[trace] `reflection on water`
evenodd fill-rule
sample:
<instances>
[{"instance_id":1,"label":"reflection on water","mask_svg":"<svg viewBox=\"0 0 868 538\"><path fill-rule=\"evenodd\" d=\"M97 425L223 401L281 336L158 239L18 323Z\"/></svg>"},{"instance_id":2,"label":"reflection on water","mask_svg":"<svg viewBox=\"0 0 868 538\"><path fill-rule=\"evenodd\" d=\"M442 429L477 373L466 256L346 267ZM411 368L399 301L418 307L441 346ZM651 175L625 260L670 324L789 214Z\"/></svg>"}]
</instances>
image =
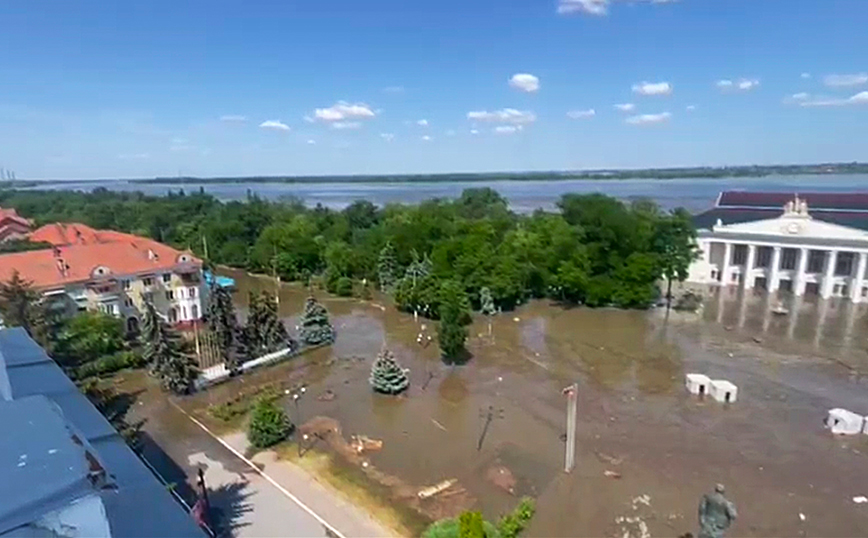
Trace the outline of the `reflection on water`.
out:
<instances>
[{"instance_id":1,"label":"reflection on water","mask_svg":"<svg viewBox=\"0 0 868 538\"><path fill-rule=\"evenodd\" d=\"M825 300L815 296L796 297L790 294L771 295L761 290L750 290L746 293L734 287L713 289L705 304L702 318L707 322L718 324L729 330L737 330L758 339L768 340L769 344L781 344L807 352L828 356L833 356L854 366L853 361L862 361L868 330L865 304L854 304L847 300L836 298Z\"/></svg>"}]
</instances>

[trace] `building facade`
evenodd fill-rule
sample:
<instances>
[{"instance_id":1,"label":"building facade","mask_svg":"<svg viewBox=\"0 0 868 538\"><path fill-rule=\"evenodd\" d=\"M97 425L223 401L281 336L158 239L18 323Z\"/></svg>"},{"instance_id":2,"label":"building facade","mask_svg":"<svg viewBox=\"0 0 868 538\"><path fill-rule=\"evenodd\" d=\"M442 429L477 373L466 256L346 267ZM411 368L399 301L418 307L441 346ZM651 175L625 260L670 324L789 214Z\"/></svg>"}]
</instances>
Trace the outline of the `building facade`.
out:
<instances>
[{"instance_id":1,"label":"building facade","mask_svg":"<svg viewBox=\"0 0 868 538\"><path fill-rule=\"evenodd\" d=\"M13 241L26 238L30 232L32 227L32 223L29 219L19 216L14 208L6 209L0 207L0 243L8 241Z\"/></svg>"},{"instance_id":2,"label":"building facade","mask_svg":"<svg viewBox=\"0 0 868 538\"><path fill-rule=\"evenodd\" d=\"M701 256L690 267L688 283L725 287L734 287L789 293L796 296L815 295L825 299L833 297L846 298L856 303L868 300L868 195L850 195L821 193L805 194L725 192L720 195L714 208L695 217Z\"/></svg>"},{"instance_id":3,"label":"building facade","mask_svg":"<svg viewBox=\"0 0 868 538\"><path fill-rule=\"evenodd\" d=\"M95 230L80 224L53 224L34 230L29 240L50 243L53 247L48 249L0 255L0 281L8 281L16 270L23 279L31 282L49 300L52 307L65 314L88 310L98 311L124 318L128 331L137 332L146 302L151 302L167 321L181 327L192 325L202 321L206 290L201 261L188 252L182 252L152 240L119 232Z\"/></svg>"}]
</instances>

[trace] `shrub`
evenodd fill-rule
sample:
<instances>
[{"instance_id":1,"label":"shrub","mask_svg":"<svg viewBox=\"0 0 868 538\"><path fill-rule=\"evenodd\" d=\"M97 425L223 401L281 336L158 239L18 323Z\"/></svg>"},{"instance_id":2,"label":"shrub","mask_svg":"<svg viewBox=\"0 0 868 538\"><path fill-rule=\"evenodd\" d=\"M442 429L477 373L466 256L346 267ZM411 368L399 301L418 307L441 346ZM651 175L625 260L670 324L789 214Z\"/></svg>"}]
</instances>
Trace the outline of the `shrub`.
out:
<instances>
[{"instance_id":1,"label":"shrub","mask_svg":"<svg viewBox=\"0 0 868 538\"><path fill-rule=\"evenodd\" d=\"M516 538L524 529L532 518L535 512L535 504L534 500L528 497L523 497L516 508L510 513L503 516L498 523L498 530L502 538Z\"/></svg>"},{"instance_id":2,"label":"shrub","mask_svg":"<svg viewBox=\"0 0 868 538\"><path fill-rule=\"evenodd\" d=\"M339 296L344 297L348 297L352 296L353 292L353 284L352 280L348 277L340 277L337 281L335 285L335 293Z\"/></svg>"},{"instance_id":3,"label":"shrub","mask_svg":"<svg viewBox=\"0 0 868 538\"><path fill-rule=\"evenodd\" d=\"M422 534L422 538L460 538L461 526L458 518L445 518L437 521L429 526ZM485 538L501 538L495 526L488 521L483 520L482 526Z\"/></svg>"},{"instance_id":4,"label":"shrub","mask_svg":"<svg viewBox=\"0 0 868 538\"><path fill-rule=\"evenodd\" d=\"M252 446L258 449L268 448L286 439L291 432L293 427L285 412L275 401L268 399L260 399L254 408L248 428L248 439Z\"/></svg>"}]
</instances>

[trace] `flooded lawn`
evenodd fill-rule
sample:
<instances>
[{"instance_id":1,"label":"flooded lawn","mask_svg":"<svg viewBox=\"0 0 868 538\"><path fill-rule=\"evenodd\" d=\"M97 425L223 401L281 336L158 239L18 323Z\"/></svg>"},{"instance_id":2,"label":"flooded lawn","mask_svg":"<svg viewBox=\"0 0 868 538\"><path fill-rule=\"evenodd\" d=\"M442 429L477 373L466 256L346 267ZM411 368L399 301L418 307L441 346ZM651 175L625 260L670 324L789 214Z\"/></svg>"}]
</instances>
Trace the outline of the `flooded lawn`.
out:
<instances>
[{"instance_id":1,"label":"flooded lawn","mask_svg":"<svg viewBox=\"0 0 868 538\"><path fill-rule=\"evenodd\" d=\"M486 320L477 317L467 346L474 357L464 366L447 366L440 361L434 324L373 303L319 296L329 310L338 334L336 344L212 388L184 403L211 424L219 424L206 410L265 383L287 386L303 381L308 387L298 406L284 402L293 420L327 416L339 421L345 439L356 433L384 441L382 450L363 455L373 468L416 490L453 478L467 491L463 498L492 519L514 506L522 494L538 498L538 510L527 536L670 536L695 531L699 496L721 481L740 510L732 536L854 536L868 533L868 507L852 503L853 496L868 494L868 436L832 438L821 426L828 408L843 407L868 415L868 398L860 367L868 364L865 354L865 318L857 311L852 322L827 312L821 326L815 313L805 313L791 330L788 318L764 320L761 306L749 301L746 307L709 303L702 315L688 320L677 314L665 324L662 313L560 308L539 300L496 318L489 338ZM371 362L385 344L410 371L411 389L399 398L374 395L368 383ZM732 381L740 388L738 402L727 406L690 397L684 388L684 373L697 372ZM579 383L577 465L572 474L563 473L566 400L560 391L573 382ZM307 291L296 286L282 286L279 307L293 329ZM238 302L245 303L248 288L274 288L274 281L232 273L239 285ZM416 343L419 333L435 338L428 348ZM319 398L330 389L336 398ZM819 340L811 329L822 328Z\"/></svg>"}]
</instances>

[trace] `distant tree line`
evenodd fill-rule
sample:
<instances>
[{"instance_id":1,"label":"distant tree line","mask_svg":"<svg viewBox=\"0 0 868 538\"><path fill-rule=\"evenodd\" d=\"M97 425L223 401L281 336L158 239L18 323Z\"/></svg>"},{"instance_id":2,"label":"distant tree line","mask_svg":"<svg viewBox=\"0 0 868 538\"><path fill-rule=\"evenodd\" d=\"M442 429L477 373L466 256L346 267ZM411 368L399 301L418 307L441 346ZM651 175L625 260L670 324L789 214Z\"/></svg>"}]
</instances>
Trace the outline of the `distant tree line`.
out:
<instances>
[{"instance_id":1,"label":"distant tree line","mask_svg":"<svg viewBox=\"0 0 868 538\"><path fill-rule=\"evenodd\" d=\"M684 209L666 212L647 199L627 204L602 194L562 195L556 213L540 210L526 216L512 212L503 196L489 188L467 188L457 200L433 199L417 205L390 205L380 208L367 201L357 201L339 212L319 206L309 209L296 199L268 202L250 193L245 201L222 202L201 191L189 195L182 191L159 197L109 191L98 187L92 193L52 191L0 191L0 206L13 208L38 222L71 221L144 235L180 248L188 248L211 262L278 275L284 280L306 281L313 275L320 275L329 291L346 295L373 285L392 294L399 309L434 319L447 318L439 336L452 355L461 351L452 342L463 342L470 310L508 310L532 298L548 298L565 303L645 309L661 295L656 283L663 277L682 281L695 254L695 235L690 216Z\"/></svg>"}]
</instances>

